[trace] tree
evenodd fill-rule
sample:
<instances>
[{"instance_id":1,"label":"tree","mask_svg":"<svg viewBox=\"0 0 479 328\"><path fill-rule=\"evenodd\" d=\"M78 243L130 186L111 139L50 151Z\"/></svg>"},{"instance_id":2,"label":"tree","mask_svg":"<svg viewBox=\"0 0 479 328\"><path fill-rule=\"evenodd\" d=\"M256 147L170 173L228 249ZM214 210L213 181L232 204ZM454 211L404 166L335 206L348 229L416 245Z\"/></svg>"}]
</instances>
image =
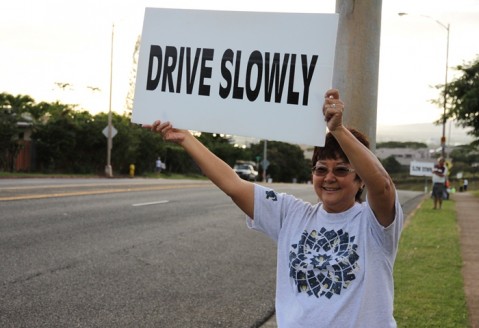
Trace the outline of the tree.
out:
<instances>
[{"instance_id":1,"label":"tree","mask_svg":"<svg viewBox=\"0 0 479 328\"><path fill-rule=\"evenodd\" d=\"M456 147L451 151L450 156L454 165L451 171L451 175L455 175L456 173L461 172L465 173L467 172L474 173L476 163L479 163L479 152L474 145L462 145L457 147Z\"/></svg>"},{"instance_id":2,"label":"tree","mask_svg":"<svg viewBox=\"0 0 479 328\"><path fill-rule=\"evenodd\" d=\"M103 173L106 161L106 152L107 138L101 133L107 124L107 114L101 115L100 114L93 116L88 111L76 111L72 113L71 118L75 127L75 151L73 164L72 168L74 173Z\"/></svg>"},{"instance_id":3,"label":"tree","mask_svg":"<svg viewBox=\"0 0 479 328\"><path fill-rule=\"evenodd\" d=\"M169 160L166 156L166 143L162 139L161 135L150 131L145 129L138 126L132 125L138 141L134 156L135 158L135 170L137 174L141 174L147 172L154 172L156 167L156 160L161 156L162 161ZM167 170L171 168L170 166L167 166Z\"/></svg>"},{"instance_id":4,"label":"tree","mask_svg":"<svg viewBox=\"0 0 479 328\"><path fill-rule=\"evenodd\" d=\"M472 128L468 133L477 139L473 142L479 145L479 57L473 62L455 67L462 75L457 78L448 84L446 89L445 85L440 85L436 87L441 90L442 98L432 102L442 106L444 99L444 92L447 96L447 106L446 119L453 119L461 126L465 128ZM435 123L442 124L444 117L443 117Z\"/></svg>"},{"instance_id":5,"label":"tree","mask_svg":"<svg viewBox=\"0 0 479 328\"><path fill-rule=\"evenodd\" d=\"M402 170L403 172L402 166L396 159L395 157L391 155L383 160L381 160L382 164L388 173L391 174L400 173Z\"/></svg>"},{"instance_id":6,"label":"tree","mask_svg":"<svg viewBox=\"0 0 479 328\"><path fill-rule=\"evenodd\" d=\"M45 107L46 113L35 126L34 134L32 134L37 154L37 164L41 171L48 172L56 172L73 173L78 166L81 166L80 161L85 160L83 157L84 152L79 150L78 145L87 145L89 141L85 139L86 135L81 133L82 128L82 124L78 124L78 113L73 110L70 106L55 103ZM89 118L87 112L79 114L85 118Z\"/></svg>"},{"instance_id":7,"label":"tree","mask_svg":"<svg viewBox=\"0 0 479 328\"><path fill-rule=\"evenodd\" d=\"M268 141L267 146L267 158L270 164L267 170L267 174L272 177L275 182L292 182L294 178L299 182L309 181L311 177L311 161L306 159L305 159L303 150L298 145L294 145L287 143L275 141ZM261 141L259 144L251 145L251 154L261 155L263 153L264 145L264 141Z\"/></svg>"},{"instance_id":8,"label":"tree","mask_svg":"<svg viewBox=\"0 0 479 328\"><path fill-rule=\"evenodd\" d=\"M377 149L382 148L410 148L414 149L427 148L427 144L420 142L415 142L411 141L405 142L393 141L389 141L387 142L383 142L377 143L376 147Z\"/></svg>"},{"instance_id":9,"label":"tree","mask_svg":"<svg viewBox=\"0 0 479 328\"><path fill-rule=\"evenodd\" d=\"M202 134L197 138L208 148L216 155L232 167L239 160L249 160L253 161L253 159L249 149L245 149L234 146L233 141L231 137L220 134L204 133L200 133Z\"/></svg>"},{"instance_id":10,"label":"tree","mask_svg":"<svg viewBox=\"0 0 479 328\"><path fill-rule=\"evenodd\" d=\"M126 97L126 101L125 105L127 111L131 116L131 114L133 107L133 102L135 91L136 79L137 75L137 71L139 56L139 52L141 40L140 36L137 37L137 38L132 56L132 66L130 74L129 82L129 86L128 93Z\"/></svg>"}]
</instances>

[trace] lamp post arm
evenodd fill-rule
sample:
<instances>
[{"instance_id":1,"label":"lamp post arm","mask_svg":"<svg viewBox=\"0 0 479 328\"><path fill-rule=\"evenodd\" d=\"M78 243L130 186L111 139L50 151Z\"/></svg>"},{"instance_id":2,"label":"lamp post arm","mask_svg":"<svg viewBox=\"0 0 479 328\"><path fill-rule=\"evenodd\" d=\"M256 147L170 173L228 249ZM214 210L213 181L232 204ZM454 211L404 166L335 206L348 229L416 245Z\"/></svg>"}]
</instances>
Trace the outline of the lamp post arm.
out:
<instances>
[{"instance_id":1,"label":"lamp post arm","mask_svg":"<svg viewBox=\"0 0 479 328\"><path fill-rule=\"evenodd\" d=\"M441 152L443 157L446 158L446 145L445 128L447 120L446 116L447 106L447 100L448 78L448 68L449 48L450 24L448 23L447 25L436 19L432 17L425 15L417 15L421 17L427 18L434 21L443 28L447 31L446 57L445 81L444 87L443 112L442 128L441 147ZM410 14L401 12L397 14L402 17Z\"/></svg>"},{"instance_id":2,"label":"lamp post arm","mask_svg":"<svg viewBox=\"0 0 479 328\"><path fill-rule=\"evenodd\" d=\"M447 24L447 25L438 20L435 19L428 16L423 16L426 17L433 19L435 22L448 31L449 34L449 30L450 24Z\"/></svg>"}]
</instances>

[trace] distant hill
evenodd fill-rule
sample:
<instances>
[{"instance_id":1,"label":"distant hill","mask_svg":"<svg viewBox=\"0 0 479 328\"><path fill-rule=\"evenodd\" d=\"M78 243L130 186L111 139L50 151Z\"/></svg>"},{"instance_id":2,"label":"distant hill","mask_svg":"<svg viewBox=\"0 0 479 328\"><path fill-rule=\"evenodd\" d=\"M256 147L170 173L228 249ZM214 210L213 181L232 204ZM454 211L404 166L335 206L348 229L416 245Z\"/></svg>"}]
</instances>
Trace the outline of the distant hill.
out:
<instances>
[{"instance_id":1,"label":"distant hill","mask_svg":"<svg viewBox=\"0 0 479 328\"><path fill-rule=\"evenodd\" d=\"M376 142L387 142L391 141L406 142L410 141L424 143L431 147L439 147L442 134L442 126L437 126L431 123L420 123L422 124L398 125L379 125L377 128L377 133ZM472 142L473 138L466 134L467 130L452 124L447 123L446 128L446 139L447 145L455 146ZM233 136L233 141L240 146L248 146L251 144L257 143L261 140L255 138L238 136ZM304 146L304 148L310 148L312 147Z\"/></svg>"},{"instance_id":2,"label":"distant hill","mask_svg":"<svg viewBox=\"0 0 479 328\"><path fill-rule=\"evenodd\" d=\"M442 134L442 125L438 126L431 123L420 123L422 124L399 125L379 125L377 128L377 135L376 140L377 142L398 141L402 142L409 141L422 142L432 146L440 145L440 141ZM457 127L452 123L447 123L446 128L446 141L447 145L453 145L467 144L472 142L473 138L467 134L468 130L461 127Z\"/></svg>"}]
</instances>

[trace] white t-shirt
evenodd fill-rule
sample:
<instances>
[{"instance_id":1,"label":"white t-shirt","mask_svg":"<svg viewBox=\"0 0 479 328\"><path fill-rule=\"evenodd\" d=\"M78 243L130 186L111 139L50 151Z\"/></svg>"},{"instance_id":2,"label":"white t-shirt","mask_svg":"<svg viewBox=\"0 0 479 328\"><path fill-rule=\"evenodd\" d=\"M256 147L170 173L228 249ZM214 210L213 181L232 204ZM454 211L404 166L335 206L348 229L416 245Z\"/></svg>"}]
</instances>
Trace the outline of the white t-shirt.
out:
<instances>
[{"instance_id":1,"label":"white t-shirt","mask_svg":"<svg viewBox=\"0 0 479 328\"><path fill-rule=\"evenodd\" d=\"M432 180L433 184L436 183L445 183L448 170L447 172L447 168L446 166L440 167L437 165L435 165L433 169ZM434 172L440 173L443 175L442 177L437 175L438 174L434 174Z\"/></svg>"},{"instance_id":2,"label":"white t-shirt","mask_svg":"<svg viewBox=\"0 0 479 328\"><path fill-rule=\"evenodd\" d=\"M342 327L363 327L374 328L397 327L393 315L394 286L393 281L393 267L403 222L403 213L396 194L395 221L386 229L379 224L367 202L362 204L357 203L347 211L337 214L327 213L320 204L312 205L287 194L278 193L259 185L255 185L254 221L248 218L247 223L250 228L263 232L277 242L276 316L279 328Z\"/></svg>"}]
</instances>

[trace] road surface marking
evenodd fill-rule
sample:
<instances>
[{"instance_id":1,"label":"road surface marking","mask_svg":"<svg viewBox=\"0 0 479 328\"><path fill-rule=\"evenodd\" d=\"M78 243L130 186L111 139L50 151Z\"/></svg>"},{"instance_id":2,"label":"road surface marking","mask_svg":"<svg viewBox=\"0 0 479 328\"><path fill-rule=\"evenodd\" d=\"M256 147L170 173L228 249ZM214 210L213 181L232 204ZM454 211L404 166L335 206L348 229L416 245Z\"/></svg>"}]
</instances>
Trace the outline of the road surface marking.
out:
<instances>
[{"instance_id":1,"label":"road surface marking","mask_svg":"<svg viewBox=\"0 0 479 328\"><path fill-rule=\"evenodd\" d=\"M26 200L31 199L40 199L62 197L82 196L99 194L120 193L126 192L149 191L160 190L179 189L186 188L184 189L195 188L212 188L212 185L204 184L182 184L180 185L168 185L147 187L127 188L108 189L100 190L81 191L71 192L58 193L44 194L31 194L15 196L0 197L0 201Z\"/></svg>"},{"instance_id":2,"label":"road surface marking","mask_svg":"<svg viewBox=\"0 0 479 328\"><path fill-rule=\"evenodd\" d=\"M170 202L167 200L163 200L161 201L151 202L141 203L133 204L131 205L135 207L138 206L146 206L151 205L164 204Z\"/></svg>"}]
</instances>

